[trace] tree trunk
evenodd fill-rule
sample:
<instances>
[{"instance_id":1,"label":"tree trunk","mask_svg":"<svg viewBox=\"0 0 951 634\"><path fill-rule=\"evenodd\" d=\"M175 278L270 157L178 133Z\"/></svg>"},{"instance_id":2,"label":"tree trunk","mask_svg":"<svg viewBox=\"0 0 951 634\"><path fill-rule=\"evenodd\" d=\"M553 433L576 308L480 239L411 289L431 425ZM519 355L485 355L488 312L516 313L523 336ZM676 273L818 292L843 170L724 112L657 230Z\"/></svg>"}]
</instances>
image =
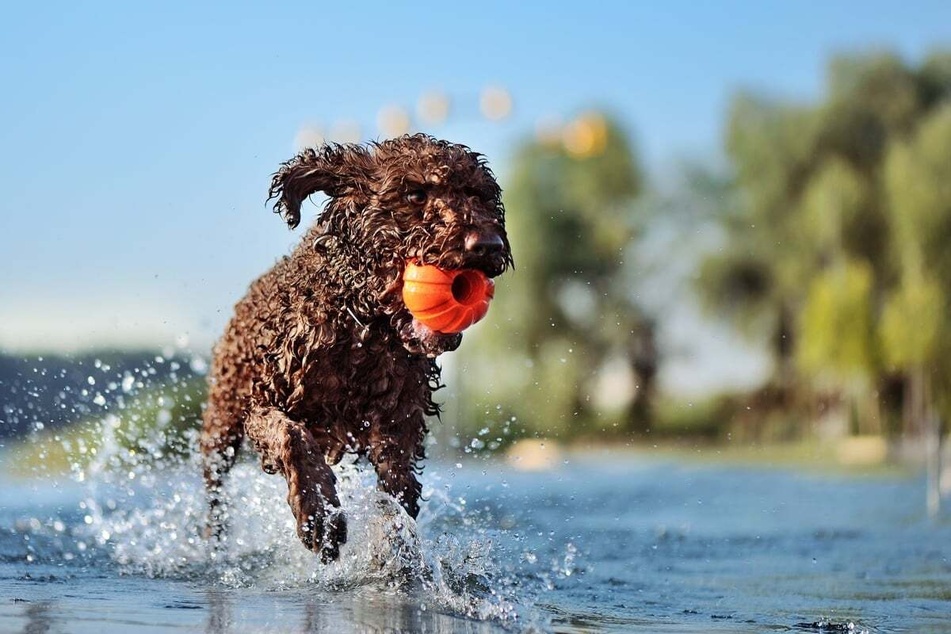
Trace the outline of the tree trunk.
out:
<instances>
[{"instance_id":1,"label":"tree trunk","mask_svg":"<svg viewBox=\"0 0 951 634\"><path fill-rule=\"evenodd\" d=\"M653 421L653 403L655 392L656 377L658 369L658 353L656 343L656 334L653 322L647 321L641 323L631 338L628 350L628 359L637 384L637 390L627 413L627 425L628 431L641 435L645 435L650 432Z\"/></svg>"},{"instance_id":2,"label":"tree trunk","mask_svg":"<svg viewBox=\"0 0 951 634\"><path fill-rule=\"evenodd\" d=\"M941 464L941 425L933 400L930 377L920 366L917 371L920 377L922 403L922 429L924 437L923 445L925 454L927 491L926 489L927 510L930 517L936 517L940 510L941 495L940 488Z\"/></svg>"},{"instance_id":3,"label":"tree trunk","mask_svg":"<svg viewBox=\"0 0 951 634\"><path fill-rule=\"evenodd\" d=\"M773 337L772 346L777 366L776 370L777 374L776 381L780 391L781 406L788 409L792 404L792 397L795 392L797 382L794 361L795 344L794 339L794 315L792 310L786 303L782 303L779 308L776 327Z\"/></svg>"},{"instance_id":4,"label":"tree trunk","mask_svg":"<svg viewBox=\"0 0 951 634\"><path fill-rule=\"evenodd\" d=\"M923 431L923 415L925 406L924 383L924 369L920 366L915 366L908 374L905 387L905 397L903 407L903 427L905 439L912 439L919 438Z\"/></svg>"}]
</instances>

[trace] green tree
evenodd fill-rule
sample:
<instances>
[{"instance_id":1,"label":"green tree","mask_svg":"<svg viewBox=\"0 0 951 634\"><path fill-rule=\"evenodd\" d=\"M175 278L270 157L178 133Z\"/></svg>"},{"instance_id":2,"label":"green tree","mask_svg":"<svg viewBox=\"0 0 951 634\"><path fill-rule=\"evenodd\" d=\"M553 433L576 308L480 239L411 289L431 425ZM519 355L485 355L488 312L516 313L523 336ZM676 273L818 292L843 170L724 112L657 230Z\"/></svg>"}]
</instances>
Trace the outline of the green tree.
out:
<instances>
[{"instance_id":1,"label":"green tree","mask_svg":"<svg viewBox=\"0 0 951 634\"><path fill-rule=\"evenodd\" d=\"M728 123L727 150L735 172L736 195L728 199L730 206L724 209L722 225L725 236L725 246L701 263L697 286L702 303L711 311L733 320L742 332L757 341L766 335L768 348L775 362L775 381L784 393L795 388L796 376L793 358L796 331L795 322L802 299L802 284L821 263L819 255L813 248L815 237L801 218L799 205L806 176L810 170L818 131L817 116L810 109L767 100L743 92L734 100Z\"/></svg>"},{"instance_id":2,"label":"green tree","mask_svg":"<svg viewBox=\"0 0 951 634\"><path fill-rule=\"evenodd\" d=\"M834 267L819 273L811 281L798 324L801 333L796 353L797 366L818 388L841 394L856 414L857 431L864 433L875 433L881 430L874 389L879 365L872 297L873 274L870 266L863 261L842 261Z\"/></svg>"},{"instance_id":3,"label":"green tree","mask_svg":"<svg viewBox=\"0 0 951 634\"><path fill-rule=\"evenodd\" d=\"M829 67L826 94L818 104L794 104L740 93L730 111L726 147L735 172L736 204L723 213L724 248L706 259L699 270L698 289L708 309L733 319L743 332L768 343L776 362L773 380L786 393L801 391L807 385L854 393L859 383L870 396L900 364L884 365L880 338L869 334L878 331L883 297L904 297L900 291L911 278L906 272L907 240L897 239L897 199L924 195L919 193L886 195L885 163L893 148L907 142L951 94L951 54L935 53L914 69L892 54L882 54L833 57ZM940 262L939 250L922 247ZM928 239L939 240L940 231L927 232Z\"/></svg>"},{"instance_id":4,"label":"green tree","mask_svg":"<svg viewBox=\"0 0 951 634\"><path fill-rule=\"evenodd\" d=\"M945 395L951 387L951 330L947 317L951 308L951 257L947 246L951 241L951 126L951 105L945 105L925 119L912 137L892 148L886 164L885 179L896 252L903 284L887 296L881 324L881 336L887 360L893 367L908 373L909 381L906 387L906 424L920 430L936 404L942 409L946 418L951 412Z\"/></svg>"}]
</instances>

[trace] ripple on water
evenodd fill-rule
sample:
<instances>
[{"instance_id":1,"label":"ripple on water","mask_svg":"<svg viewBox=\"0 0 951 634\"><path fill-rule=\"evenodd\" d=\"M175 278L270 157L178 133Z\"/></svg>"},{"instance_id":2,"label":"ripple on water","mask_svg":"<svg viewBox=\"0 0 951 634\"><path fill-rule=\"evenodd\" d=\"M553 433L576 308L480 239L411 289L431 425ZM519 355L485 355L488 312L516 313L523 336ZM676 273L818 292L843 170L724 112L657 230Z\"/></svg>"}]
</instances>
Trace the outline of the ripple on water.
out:
<instances>
[{"instance_id":1,"label":"ripple on water","mask_svg":"<svg viewBox=\"0 0 951 634\"><path fill-rule=\"evenodd\" d=\"M252 462L239 464L228 483L234 517L224 549L214 553L198 536L204 523L205 501L197 457L156 457L154 450L131 452L114 442L115 420L105 420L95 461L76 472L76 481L0 487L0 582L25 604L0 606L0 630L22 631L22 619L56 619L56 603L99 623L95 604L108 594L135 606L175 613L194 625L197 604L205 607L209 631L228 631L227 623L265 630L268 618L281 619L278 629L312 629L322 622L332 631L351 631L371 622L378 630L483 632L531 627L569 632L690 631L830 631L853 622L857 631L946 631L951 528L946 521L926 522L916 500L917 482L807 478L783 472L706 469L623 459L572 463L547 474L527 474L475 462L452 465L430 464L425 479L427 500L417 523L377 489L373 469L350 462L337 468L340 494L351 534L338 562L323 565L297 541L282 478L266 475Z\"/></svg>"}]
</instances>

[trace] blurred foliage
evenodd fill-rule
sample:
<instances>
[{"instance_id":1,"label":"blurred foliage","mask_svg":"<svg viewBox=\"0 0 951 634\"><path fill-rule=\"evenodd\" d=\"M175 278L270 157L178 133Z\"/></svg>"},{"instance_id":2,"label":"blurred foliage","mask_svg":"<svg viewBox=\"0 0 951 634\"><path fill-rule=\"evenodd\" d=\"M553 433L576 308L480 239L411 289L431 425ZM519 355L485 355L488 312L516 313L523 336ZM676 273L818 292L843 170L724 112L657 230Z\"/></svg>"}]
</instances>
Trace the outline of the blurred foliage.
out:
<instances>
[{"instance_id":1,"label":"blurred foliage","mask_svg":"<svg viewBox=\"0 0 951 634\"><path fill-rule=\"evenodd\" d=\"M941 350L941 336L947 336L943 322L947 320L947 303L941 286L932 281L916 281L906 283L888 298L883 311L881 321L881 333L884 355L889 364L898 368L908 369L920 365L933 364Z\"/></svg>"},{"instance_id":2,"label":"blurred foliage","mask_svg":"<svg viewBox=\"0 0 951 634\"><path fill-rule=\"evenodd\" d=\"M202 406L206 397L206 381L199 376L143 387L106 412L90 416L63 429L36 433L14 447L14 464L19 472L34 475L45 475L69 472L78 473L95 463L101 468L123 468L190 456L196 445L194 436L200 424Z\"/></svg>"},{"instance_id":3,"label":"blurred foliage","mask_svg":"<svg viewBox=\"0 0 951 634\"><path fill-rule=\"evenodd\" d=\"M637 303L625 260L638 232L633 203L643 186L641 171L626 133L604 113L592 112L583 114L565 128L562 136L528 140L517 149L505 191L508 230L515 250L516 270L500 278L491 321L471 334L472 341L459 352L467 409L461 413L464 431L482 427L487 421L507 424L514 436L526 434L568 437L603 431L644 431L650 424L650 405L658 362L653 323Z\"/></svg>"},{"instance_id":4,"label":"blurred foliage","mask_svg":"<svg viewBox=\"0 0 951 634\"><path fill-rule=\"evenodd\" d=\"M867 381L869 370L877 366L877 360L871 357L876 351L871 308L872 268L862 261L850 261L818 273L812 280L805 299L800 320L801 334L797 351L798 367L806 374L827 380L833 385Z\"/></svg>"},{"instance_id":5,"label":"blurred foliage","mask_svg":"<svg viewBox=\"0 0 951 634\"><path fill-rule=\"evenodd\" d=\"M837 56L829 64L825 96L816 104L789 103L744 92L735 97L728 118L726 148L734 170L737 197L720 212L725 244L701 263L696 288L706 309L731 319L742 333L767 344L776 363L772 384L780 409L799 405L807 412L822 401L848 407L859 420L858 429L913 429L936 394L948 393L951 361L947 318L951 286L951 218L951 52L935 52L915 68L890 53ZM880 398L897 375L905 385L903 404L885 403L886 412L879 411ZM903 416L902 426L881 425L882 416ZM917 393L920 403L908 405Z\"/></svg>"}]
</instances>

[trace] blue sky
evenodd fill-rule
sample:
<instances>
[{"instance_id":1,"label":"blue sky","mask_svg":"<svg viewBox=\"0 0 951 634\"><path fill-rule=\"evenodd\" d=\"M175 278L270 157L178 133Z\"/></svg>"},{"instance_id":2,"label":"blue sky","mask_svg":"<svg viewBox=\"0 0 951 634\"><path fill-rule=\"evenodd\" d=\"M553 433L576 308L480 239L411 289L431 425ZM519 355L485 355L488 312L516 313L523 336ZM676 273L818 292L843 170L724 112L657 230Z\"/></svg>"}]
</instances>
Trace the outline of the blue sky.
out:
<instances>
[{"instance_id":1,"label":"blue sky","mask_svg":"<svg viewBox=\"0 0 951 634\"><path fill-rule=\"evenodd\" d=\"M951 4L946 1L734 2L706 3L680 0L667 2L289 3L9 2L0 13L0 180L4 194L0 219L0 348L79 347L107 342L166 342L186 333L196 347L206 346L217 334L248 283L297 240L263 205L270 173L295 151L294 138L301 126L354 119L368 137L376 137L375 113L387 103L413 108L421 92L438 88L453 98L454 114L446 124L426 130L485 152L504 180L508 150L543 117L568 118L587 106L605 106L615 113L634 135L646 166L657 174L685 156L717 157L726 105L736 88L751 87L795 99L811 99L821 92L826 59L833 52L887 47L915 61L936 44L951 45ZM507 87L515 98L515 115L501 124L479 118L476 95L487 84Z\"/></svg>"}]
</instances>

